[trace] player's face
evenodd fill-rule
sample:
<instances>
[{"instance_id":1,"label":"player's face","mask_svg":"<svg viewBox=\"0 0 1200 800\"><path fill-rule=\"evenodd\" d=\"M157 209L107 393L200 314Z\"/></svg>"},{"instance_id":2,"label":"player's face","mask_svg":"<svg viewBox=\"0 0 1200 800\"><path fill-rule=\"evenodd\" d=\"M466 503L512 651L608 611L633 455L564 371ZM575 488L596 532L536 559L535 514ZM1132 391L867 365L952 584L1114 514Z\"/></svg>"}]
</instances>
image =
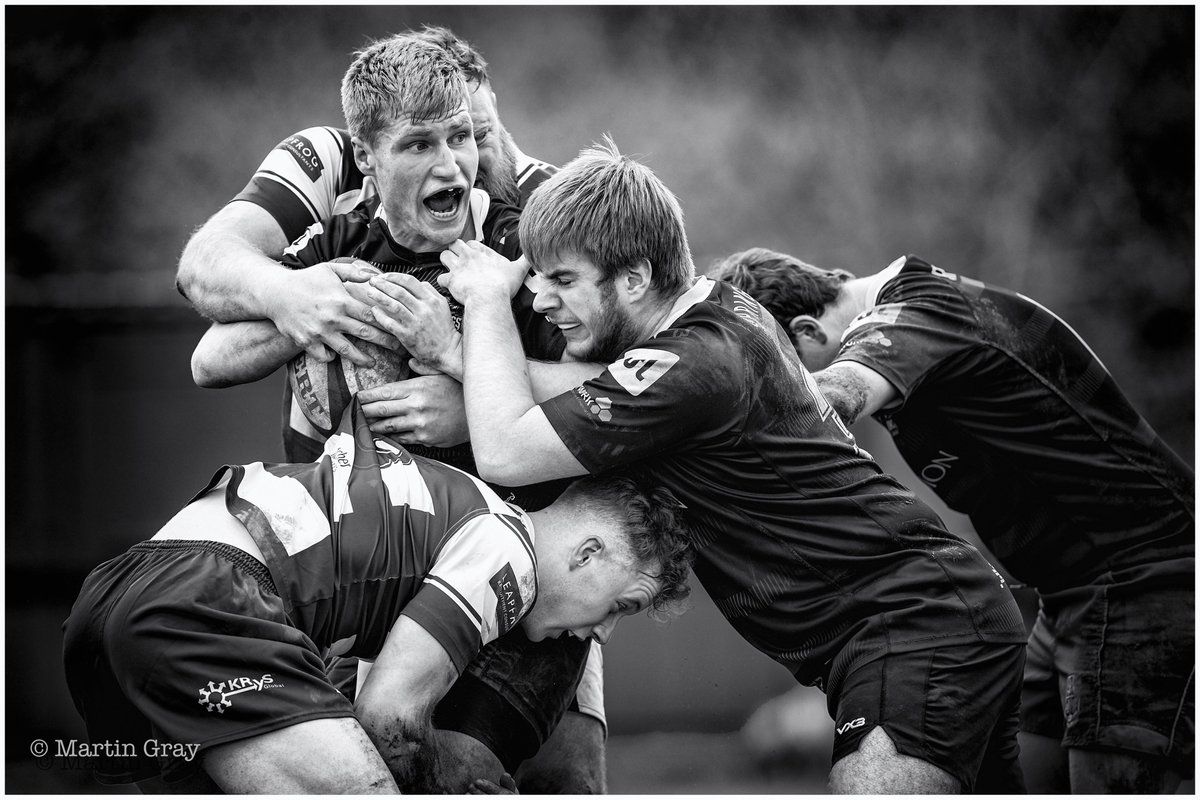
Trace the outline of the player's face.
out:
<instances>
[{"instance_id":1,"label":"player's face","mask_svg":"<svg viewBox=\"0 0 1200 800\"><path fill-rule=\"evenodd\" d=\"M535 641L567 635L584 640L591 638L603 645L609 640L618 622L624 617L639 613L650 606L661 585L657 579L637 570L632 565L610 558L595 558L588 564L569 571L562 576L554 588L546 586L522 624L529 640Z\"/></svg>"},{"instance_id":2,"label":"player's face","mask_svg":"<svg viewBox=\"0 0 1200 800\"><path fill-rule=\"evenodd\" d=\"M538 289L533 308L558 327L566 340L566 352L572 359L608 363L616 360L641 337L639 327L617 293L614 279L604 279L600 270L586 258L569 254L539 269Z\"/></svg>"},{"instance_id":3,"label":"player's face","mask_svg":"<svg viewBox=\"0 0 1200 800\"><path fill-rule=\"evenodd\" d=\"M366 174L373 175L376 180L391 234L398 244L418 252L441 250L462 235L469 218L469 193L477 173L478 155L472 132L470 113L465 105L444 119L414 122L407 117L382 130L373 146L361 145L367 156Z\"/></svg>"},{"instance_id":4,"label":"player's face","mask_svg":"<svg viewBox=\"0 0 1200 800\"><path fill-rule=\"evenodd\" d=\"M489 86L480 83L470 95L470 108L476 146L478 151L478 171L474 185L484 190L493 198L514 205L519 203L519 194L516 179L516 155L512 141L505 133L498 116L494 95Z\"/></svg>"}]
</instances>

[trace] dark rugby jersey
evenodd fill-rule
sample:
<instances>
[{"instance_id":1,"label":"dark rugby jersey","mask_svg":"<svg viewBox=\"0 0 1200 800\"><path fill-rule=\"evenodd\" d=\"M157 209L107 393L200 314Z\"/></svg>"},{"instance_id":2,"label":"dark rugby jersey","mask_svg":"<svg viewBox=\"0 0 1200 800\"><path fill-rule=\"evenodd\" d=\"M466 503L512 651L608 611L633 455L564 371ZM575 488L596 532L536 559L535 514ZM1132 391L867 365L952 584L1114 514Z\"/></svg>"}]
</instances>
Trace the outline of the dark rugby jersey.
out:
<instances>
[{"instance_id":1,"label":"dark rugby jersey","mask_svg":"<svg viewBox=\"0 0 1200 800\"><path fill-rule=\"evenodd\" d=\"M431 284L448 300L455 325L461 329L462 307L435 279L446 271L439 259L439 252L416 253L395 243L380 212L378 197L363 202L349 212L311 225L299 239L284 251L283 264L293 268L301 268L343 257L359 258L386 272L403 272ZM516 259L521 253L518 235L519 211L511 206L491 203L486 192L471 190L472 217L477 220L475 236L507 258ZM526 354L535 359L558 360L565 345L560 331L532 308L534 297L528 286L522 286L513 302L513 310ZM308 421L293 395L289 379L285 387L282 425L286 460L292 462L312 461L321 454L323 437ZM414 454L443 461L475 474L476 470L470 445L464 444L449 448L434 448L411 444L409 448ZM545 497L539 492L527 490L514 496L527 508L538 508L558 492Z\"/></svg>"},{"instance_id":2,"label":"dark rugby jersey","mask_svg":"<svg viewBox=\"0 0 1200 800\"><path fill-rule=\"evenodd\" d=\"M268 211L276 219L289 242L293 241L312 223L346 212L362 202L378 195L374 179L363 175L355 162L349 132L343 129L321 126L302 130L284 139L264 159L247 185L233 200L252 202ZM517 184L522 208L534 189L558 170L555 166L525 156L518 164Z\"/></svg>"},{"instance_id":3,"label":"dark rugby jersey","mask_svg":"<svg viewBox=\"0 0 1200 800\"><path fill-rule=\"evenodd\" d=\"M1066 323L1037 303L1019 294L948 273L910 255L893 263L881 276L874 307L850 323L837 359L860 362L884 376L896 388L900 399L874 416L887 427L912 470L952 508L969 515L983 542L1013 576L1046 591L1081 584L1110 569L1194 555L1194 473L1159 437L1130 404L1099 359Z\"/></svg>"},{"instance_id":4,"label":"dark rugby jersey","mask_svg":"<svg viewBox=\"0 0 1200 800\"><path fill-rule=\"evenodd\" d=\"M596 379L542 404L547 417L572 453L592 472L626 464L671 489L684 502L698 553L695 572L724 615L750 643L785 665L805 684L824 680L835 655L848 668L882 654L971 641L1023 642L1026 634L1014 601L977 550L945 531L935 513L861 451L800 363L784 332L758 303L732 286L702 278L676 302L668 321L656 335L632 348Z\"/></svg>"},{"instance_id":5,"label":"dark rugby jersey","mask_svg":"<svg viewBox=\"0 0 1200 800\"><path fill-rule=\"evenodd\" d=\"M208 486L215 486L228 471L231 477L225 491L227 509L246 527L260 549L291 619L328 655L376 656L400 613L411 618L438 640L460 671L482 646L512 629L532 605L537 590L531 526L524 513L506 504L479 480L447 465L413 456L389 439L372 434L356 401L338 431L326 442L324 457L312 464L254 464L221 467Z\"/></svg>"}]
</instances>

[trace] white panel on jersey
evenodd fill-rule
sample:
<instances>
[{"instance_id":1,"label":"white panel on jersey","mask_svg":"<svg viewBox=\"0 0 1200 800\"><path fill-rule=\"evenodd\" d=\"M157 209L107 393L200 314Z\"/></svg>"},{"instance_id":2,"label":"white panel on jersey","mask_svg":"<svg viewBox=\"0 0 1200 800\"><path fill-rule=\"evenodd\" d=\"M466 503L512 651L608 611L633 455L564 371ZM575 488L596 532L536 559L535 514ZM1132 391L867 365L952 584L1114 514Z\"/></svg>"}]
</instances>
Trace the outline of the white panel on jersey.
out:
<instances>
[{"instance_id":1,"label":"white panel on jersey","mask_svg":"<svg viewBox=\"0 0 1200 800\"><path fill-rule=\"evenodd\" d=\"M638 396L667 372L678 362L679 356L672 352L651 348L637 348L626 352L621 360L609 365L608 369L615 380L623 386L630 395Z\"/></svg>"},{"instance_id":2,"label":"white panel on jersey","mask_svg":"<svg viewBox=\"0 0 1200 800\"><path fill-rule=\"evenodd\" d=\"M576 701L581 713L591 716L596 719L607 729L603 693L603 664L602 647L598 642L592 640L583 675L576 692Z\"/></svg>"},{"instance_id":3,"label":"white panel on jersey","mask_svg":"<svg viewBox=\"0 0 1200 800\"><path fill-rule=\"evenodd\" d=\"M324 230L322 222L316 222L309 226L301 236L294 242L283 250L283 255L289 255L294 256L307 245L310 239L315 236L322 234Z\"/></svg>"},{"instance_id":4,"label":"white panel on jersey","mask_svg":"<svg viewBox=\"0 0 1200 800\"><path fill-rule=\"evenodd\" d=\"M259 508L287 553L293 555L306 549L330 536L330 522L316 502L301 483L289 477L278 477L266 471L260 461L245 466L245 475L238 488L238 495Z\"/></svg>"},{"instance_id":5,"label":"white panel on jersey","mask_svg":"<svg viewBox=\"0 0 1200 800\"><path fill-rule=\"evenodd\" d=\"M516 533L493 514L481 514L462 525L443 546L426 580L440 589L443 582L455 590L445 592L479 628L483 644L498 637L497 606L498 600L490 581L507 564L512 570L521 592L521 607L518 619L528 611L534 599L536 583L534 562L529 551ZM469 609L462 604L469 603Z\"/></svg>"},{"instance_id":6,"label":"white panel on jersey","mask_svg":"<svg viewBox=\"0 0 1200 800\"><path fill-rule=\"evenodd\" d=\"M409 458L406 464L401 458L399 449L385 440L375 440L377 451L385 454L391 458L390 463L381 466L381 476L385 485L388 489L390 502L394 506L406 506L432 515L436 515L436 509L428 487L424 480L416 463Z\"/></svg>"},{"instance_id":7,"label":"white panel on jersey","mask_svg":"<svg viewBox=\"0 0 1200 800\"><path fill-rule=\"evenodd\" d=\"M339 521L343 515L354 511L348 490L348 483L353 467L354 441L353 436L345 432L339 432L330 437L324 444L323 456L327 456L331 459L333 483L330 523Z\"/></svg>"}]
</instances>

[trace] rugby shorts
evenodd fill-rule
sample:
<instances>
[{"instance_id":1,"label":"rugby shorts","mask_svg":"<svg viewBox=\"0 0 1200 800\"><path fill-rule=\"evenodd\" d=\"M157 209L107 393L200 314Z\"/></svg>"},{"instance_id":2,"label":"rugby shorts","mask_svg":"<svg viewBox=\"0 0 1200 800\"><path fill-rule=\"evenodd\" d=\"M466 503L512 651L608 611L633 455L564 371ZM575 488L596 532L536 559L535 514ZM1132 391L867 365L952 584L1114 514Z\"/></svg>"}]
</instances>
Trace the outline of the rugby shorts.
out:
<instances>
[{"instance_id":1,"label":"rugby shorts","mask_svg":"<svg viewBox=\"0 0 1200 800\"><path fill-rule=\"evenodd\" d=\"M1194 773L1195 574L1193 557L1111 571L1087 585L1041 595L1038 615L1029 642L1021 716L1021 730L1062 740L1063 747L1114 749L1163 758L1186 778Z\"/></svg>"},{"instance_id":2,"label":"rugby shorts","mask_svg":"<svg viewBox=\"0 0 1200 800\"><path fill-rule=\"evenodd\" d=\"M69 692L86 725L89 741L132 745L135 755L98 759L95 777L103 783L127 783L159 775L169 782L199 770L204 748L253 737L313 719L355 716L351 703L327 680L320 652L309 637L291 624L265 566L238 548L215 542L171 540L142 542L89 574L64 626L64 662ZM144 741L199 745L199 756L145 756Z\"/></svg>"},{"instance_id":3,"label":"rugby shorts","mask_svg":"<svg viewBox=\"0 0 1200 800\"><path fill-rule=\"evenodd\" d=\"M829 711L835 722L833 764L857 750L862 739L876 727L883 727L900 754L920 759L944 770L960 781L963 793L1014 794L1026 791L1018 760L1019 748L1017 738L1024 645L976 642L883 655L841 674L835 665L827 691Z\"/></svg>"}]
</instances>

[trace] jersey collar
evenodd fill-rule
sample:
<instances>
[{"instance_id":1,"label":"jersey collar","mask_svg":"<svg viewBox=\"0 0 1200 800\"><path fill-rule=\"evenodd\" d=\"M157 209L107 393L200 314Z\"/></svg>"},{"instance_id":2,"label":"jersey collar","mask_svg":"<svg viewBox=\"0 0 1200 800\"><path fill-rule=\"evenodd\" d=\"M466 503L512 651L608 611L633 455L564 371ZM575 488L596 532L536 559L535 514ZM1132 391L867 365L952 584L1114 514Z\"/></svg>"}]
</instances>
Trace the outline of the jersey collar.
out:
<instances>
[{"instance_id":1,"label":"jersey collar","mask_svg":"<svg viewBox=\"0 0 1200 800\"><path fill-rule=\"evenodd\" d=\"M668 328L685 313L694 306L704 301L711 293L715 284L713 280L705 276L699 276L695 280L691 288L677 298L668 316L655 331L654 336Z\"/></svg>"},{"instance_id":2,"label":"jersey collar","mask_svg":"<svg viewBox=\"0 0 1200 800\"><path fill-rule=\"evenodd\" d=\"M901 256L875 275L868 277L865 294L869 301L868 309L880 304L879 296L884 286L898 275L907 262L907 256Z\"/></svg>"}]
</instances>

